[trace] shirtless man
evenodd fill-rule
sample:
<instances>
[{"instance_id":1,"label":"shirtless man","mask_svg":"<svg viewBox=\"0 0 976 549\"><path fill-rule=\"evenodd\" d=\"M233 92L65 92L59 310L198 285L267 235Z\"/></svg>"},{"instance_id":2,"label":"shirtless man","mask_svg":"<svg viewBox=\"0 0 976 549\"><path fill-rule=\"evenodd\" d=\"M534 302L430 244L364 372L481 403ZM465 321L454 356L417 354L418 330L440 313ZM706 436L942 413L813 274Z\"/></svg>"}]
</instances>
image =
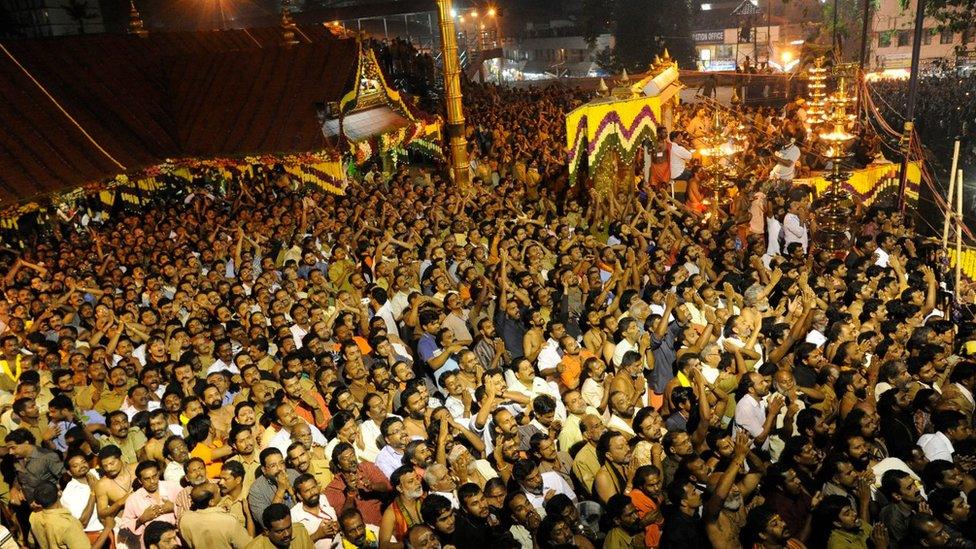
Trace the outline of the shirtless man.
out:
<instances>
[{"instance_id":1,"label":"shirtless man","mask_svg":"<svg viewBox=\"0 0 976 549\"><path fill-rule=\"evenodd\" d=\"M109 445L102 448L99 453L99 458L101 465L101 477L95 485L95 491L97 510L99 519L104 520L109 517L117 518L124 507L126 500L133 490L132 484L135 479L134 464L123 464L121 451L117 446Z\"/></svg>"}]
</instances>

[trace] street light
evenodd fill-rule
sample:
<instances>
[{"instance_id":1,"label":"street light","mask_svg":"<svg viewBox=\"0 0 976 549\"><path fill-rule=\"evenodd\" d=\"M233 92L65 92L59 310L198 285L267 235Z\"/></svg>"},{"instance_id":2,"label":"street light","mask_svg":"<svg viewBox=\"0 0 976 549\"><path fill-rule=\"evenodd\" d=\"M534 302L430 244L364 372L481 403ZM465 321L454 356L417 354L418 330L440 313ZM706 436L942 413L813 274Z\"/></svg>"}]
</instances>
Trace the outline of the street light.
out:
<instances>
[{"instance_id":1,"label":"street light","mask_svg":"<svg viewBox=\"0 0 976 549\"><path fill-rule=\"evenodd\" d=\"M495 17L496 13L495 7L494 9L493 7L488 9L487 14L490 17Z\"/></svg>"}]
</instances>

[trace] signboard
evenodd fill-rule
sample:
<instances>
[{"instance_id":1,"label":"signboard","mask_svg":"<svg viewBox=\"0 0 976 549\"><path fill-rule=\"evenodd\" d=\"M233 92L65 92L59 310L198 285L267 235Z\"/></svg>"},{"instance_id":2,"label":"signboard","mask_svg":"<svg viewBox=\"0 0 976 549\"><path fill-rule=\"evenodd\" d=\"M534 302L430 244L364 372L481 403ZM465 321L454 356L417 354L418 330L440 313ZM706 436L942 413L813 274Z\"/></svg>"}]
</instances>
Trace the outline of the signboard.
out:
<instances>
[{"instance_id":1,"label":"signboard","mask_svg":"<svg viewBox=\"0 0 976 549\"><path fill-rule=\"evenodd\" d=\"M972 50L960 51L957 50L956 55L956 65L962 67L966 67L976 65L976 50Z\"/></svg>"},{"instance_id":2,"label":"signboard","mask_svg":"<svg viewBox=\"0 0 976 549\"><path fill-rule=\"evenodd\" d=\"M702 44L719 44L724 43L724 30L705 30L703 31L696 31L692 32L692 37L695 43Z\"/></svg>"}]
</instances>

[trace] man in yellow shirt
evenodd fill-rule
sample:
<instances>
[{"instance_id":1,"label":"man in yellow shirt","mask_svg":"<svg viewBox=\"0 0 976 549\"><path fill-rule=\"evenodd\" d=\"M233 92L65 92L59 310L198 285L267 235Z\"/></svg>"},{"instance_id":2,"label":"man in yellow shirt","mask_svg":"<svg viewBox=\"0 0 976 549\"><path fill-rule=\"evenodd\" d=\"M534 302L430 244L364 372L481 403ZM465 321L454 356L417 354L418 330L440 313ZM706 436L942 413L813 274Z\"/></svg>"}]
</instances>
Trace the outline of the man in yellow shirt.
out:
<instances>
[{"instance_id":1,"label":"man in yellow shirt","mask_svg":"<svg viewBox=\"0 0 976 549\"><path fill-rule=\"evenodd\" d=\"M314 545L308 532L302 524L292 524L289 507L281 503L274 503L266 508L262 516L262 523L267 526L266 531L247 545L245 549L313 549Z\"/></svg>"},{"instance_id":2,"label":"man in yellow shirt","mask_svg":"<svg viewBox=\"0 0 976 549\"><path fill-rule=\"evenodd\" d=\"M105 546L113 527L114 518L108 517L102 520L105 528L93 544L89 539L79 520L60 504L58 487L53 483L44 481L35 489L31 506L33 511L29 519L31 527L31 535L34 539L38 547L51 548L84 549L91 547L98 548Z\"/></svg>"}]
</instances>

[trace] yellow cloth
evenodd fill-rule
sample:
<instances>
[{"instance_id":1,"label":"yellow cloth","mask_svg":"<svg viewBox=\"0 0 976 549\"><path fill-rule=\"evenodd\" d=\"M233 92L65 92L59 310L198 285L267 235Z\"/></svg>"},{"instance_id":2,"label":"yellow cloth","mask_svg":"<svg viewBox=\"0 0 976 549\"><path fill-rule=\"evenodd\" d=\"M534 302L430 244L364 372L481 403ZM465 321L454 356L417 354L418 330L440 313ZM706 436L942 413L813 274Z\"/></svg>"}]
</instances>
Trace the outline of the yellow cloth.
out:
<instances>
[{"instance_id":1,"label":"yellow cloth","mask_svg":"<svg viewBox=\"0 0 976 549\"><path fill-rule=\"evenodd\" d=\"M46 509L39 512L32 513L29 519L32 531L31 536L37 541L37 545L45 549L74 549L91 548L91 543L84 531L80 521L76 518L66 509L60 508Z\"/></svg>"},{"instance_id":2,"label":"yellow cloth","mask_svg":"<svg viewBox=\"0 0 976 549\"><path fill-rule=\"evenodd\" d=\"M289 545L289 549L315 549L309 534L304 525L298 524L292 524L293 534L291 543ZM246 546L246 549L278 549L268 538L266 534L262 534L256 538Z\"/></svg>"}]
</instances>

